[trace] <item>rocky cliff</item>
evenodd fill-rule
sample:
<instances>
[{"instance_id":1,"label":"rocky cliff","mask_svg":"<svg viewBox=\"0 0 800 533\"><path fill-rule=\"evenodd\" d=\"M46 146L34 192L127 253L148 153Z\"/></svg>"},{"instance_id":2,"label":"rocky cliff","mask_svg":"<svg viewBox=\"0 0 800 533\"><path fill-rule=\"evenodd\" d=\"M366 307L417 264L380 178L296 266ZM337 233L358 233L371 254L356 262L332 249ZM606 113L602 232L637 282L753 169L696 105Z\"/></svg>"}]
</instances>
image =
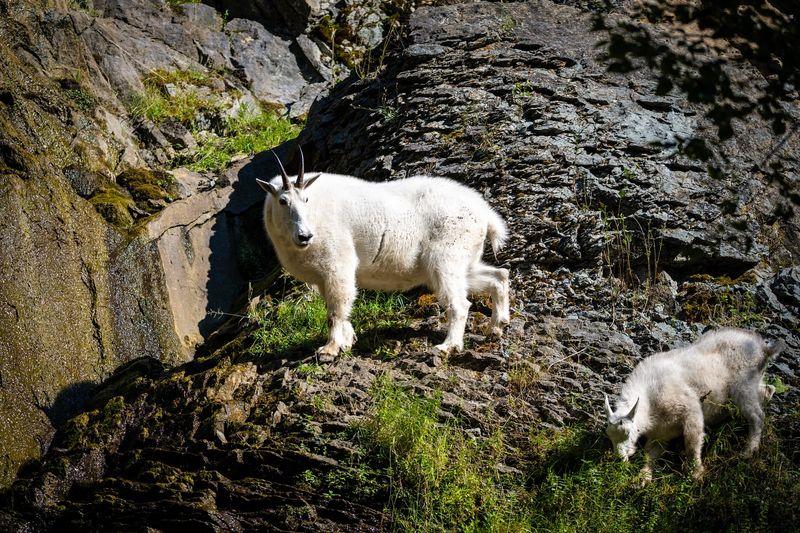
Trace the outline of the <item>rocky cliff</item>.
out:
<instances>
[{"instance_id":1,"label":"rocky cliff","mask_svg":"<svg viewBox=\"0 0 800 533\"><path fill-rule=\"evenodd\" d=\"M370 76L346 78L311 106L300 138L308 167L384 181L420 173L448 176L478 189L507 219L513 237L496 261L512 269L513 320L502 342L469 333L465 352L443 359L430 350L441 338L439 309L423 290L396 301L369 294L357 307L358 342L350 355L320 366L312 354L325 329L314 321L320 303L285 279L201 349L194 361L172 368L157 360L165 352L129 354L154 356L128 362L98 388L84 412L65 423L42 460L27 465L4 496L0 522L8 528L118 530L154 529L367 531L393 527L401 471L382 451L377 423L387 403L410 395L433 398L436 422L455 430L492 461L483 475L535 507L551 482L583 461L603 462L602 392L610 393L642 356L694 340L705 328L723 325L748 327L785 340L789 347L767 371L783 385L769 407L771 457L790 470L797 469L800 290L798 219L775 216L780 194L752 169L776 141L768 126L755 120L739 124L734 138L720 147L733 165L724 179L711 178L701 163L674 152L675 138L708 131L702 108L675 94L655 96L656 81L646 71L622 76L606 72L588 13L543 1L516 4L474 3L416 9L405 27L403 46L381 58ZM64 346L61 353L108 360L98 379L118 362L102 344L120 314L97 296L129 286L125 278L94 279L119 261L114 254L90 256L86 250L111 250L119 235L70 190L62 167L15 168L14 158L53 166L48 150L39 158L3 155L18 190L46 186L33 176L50 175L51 199L60 194L77 206L45 200L64 245L36 244L34 229L22 233L30 242L9 241L9 258L44 246L62 253L44 266L76 268L72 274L29 268L32 287L51 287L79 305L60 307L25 294L8 310L14 320L36 315L13 332L56 339L58 331L44 328L46 313L79 312L91 317L85 345ZM201 272L227 273L230 237L247 230L247 218L234 218L256 207L254 178L275 171L263 153L235 164L213 188L169 205L147 224L148 237L137 240L163 262L152 276L170 277L162 258L174 256L179 266L203 257ZM799 499L796 475L785 492L764 492L751 513L793 521ZM662 526L721 527L746 518L721 512L700 498L693 514ZM145 28L163 43L184 31L166 24L156 32L120 7L98 4L108 24ZM586 438L571 449L545 453L541 435L580 428ZM42 210L19 195L6 209L26 221L9 227L37 227L29 219ZM777 154L796 175L798 139L793 138ZM242 19L233 28L251 28L242 46L269 30ZM762 459L744 475L780 470L772 460ZM14 361L30 345L20 339L1 360ZM198 219L191 202L204 202L215 215ZM80 295L58 286L71 276L82 283ZM479 300L473 308L474 327L490 312ZM172 285L168 281L150 284L190 293L198 284ZM127 254L123 273L140 272L140 261ZM472 497L472 505L491 510L489 493ZM243 283L221 291L232 307ZM469 524L488 527L486 510ZM272 68L262 56L254 77ZM87 220L96 220L96 241L90 240ZM48 377L42 379L54 392L64 385ZM725 471L739 460L722 454ZM203 228L188 239L181 227ZM232 51L238 46L233 35L225 32ZM294 153L287 144L280 153L287 159ZM530 516L520 530L540 523ZM189 317L186 330L200 326Z\"/></svg>"}]
</instances>

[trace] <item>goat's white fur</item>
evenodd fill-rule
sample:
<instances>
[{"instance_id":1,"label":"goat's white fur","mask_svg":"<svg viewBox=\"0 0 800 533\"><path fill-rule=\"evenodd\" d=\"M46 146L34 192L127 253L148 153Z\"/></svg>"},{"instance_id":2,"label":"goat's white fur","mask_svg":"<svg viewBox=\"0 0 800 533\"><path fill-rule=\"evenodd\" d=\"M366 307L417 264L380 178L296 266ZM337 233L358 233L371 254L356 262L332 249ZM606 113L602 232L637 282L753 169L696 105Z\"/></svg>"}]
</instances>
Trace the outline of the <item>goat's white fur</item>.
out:
<instances>
[{"instance_id":1,"label":"goat's white fur","mask_svg":"<svg viewBox=\"0 0 800 533\"><path fill-rule=\"evenodd\" d=\"M502 247L508 232L503 220L476 191L446 178L422 176L380 183L369 182L350 176L323 173L297 186L285 173L268 182L258 181L268 193L264 209L265 227L282 265L293 276L318 288L327 306L329 330L328 342L317 351L332 356L353 346L355 336L349 317L358 288L400 291L423 285L433 290L447 313L449 322L446 340L436 347L442 351L461 350L469 306L468 293L489 293L493 307L489 330L498 337L509 320L509 275L506 269L493 267L481 261L487 236L495 253Z\"/></svg>"},{"instance_id":2,"label":"goat's white fur","mask_svg":"<svg viewBox=\"0 0 800 533\"><path fill-rule=\"evenodd\" d=\"M775 387L761 383L768 361L783 349L782 341L766 342L757 334L740 329L724 328L704 335L693 345L649 356L639 363L623 385L616 409L612 410L606 396L605 407L608 418L607 433L617 453L626 461L634 453L637 440L642 436L646 437L643 479L646 483L652 476L652 463L660 456L668 440L683 435L687 454L694 461L694 477L700 477L704 470L701 460L704 426L720 422L727 414L726 404L729 400L739 408L749 424L749 434L743 455L749 457L759 448L764 416L762 404L774 394Z\"/></svg>"}]
</instances>

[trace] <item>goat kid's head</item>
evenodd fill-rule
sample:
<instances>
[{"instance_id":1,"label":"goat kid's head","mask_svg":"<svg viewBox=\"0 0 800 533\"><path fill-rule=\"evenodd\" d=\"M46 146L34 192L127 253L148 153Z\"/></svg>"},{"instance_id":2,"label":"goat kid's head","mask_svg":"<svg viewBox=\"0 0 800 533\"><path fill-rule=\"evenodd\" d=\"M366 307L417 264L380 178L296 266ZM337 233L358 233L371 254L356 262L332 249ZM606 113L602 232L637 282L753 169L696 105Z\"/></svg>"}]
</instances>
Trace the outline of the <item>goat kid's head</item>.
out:
<instances>
[{"instance_id":1,"label":"goat kid's head","mask_svg":"<svg viewBox=\"0 0 800 533\"><path fill-rule=\"evenodd\" d=\"M283 228L296 246L303 249L312 243L314 235L314 230L309 223L307 215L307 208L308 196L305 191L318 179L321 174L317 174L309 179L305 179L304 172L304 160L302 149L299 149L300 161L299 171L295 183L291 182L277 154L273 153L278 163L281 174L270 181L256 180L263 190L269 193L267 201L272 203L271 215L273 223ZM281 184L277 182L280 176Z\"/></svg>"},{"instance_id":2,"label":"goat kid's head","mask_svg":"<svg viewBox=\"0 0 800 533\"><path fill-rule=\"evenodd\" d=\"M639 431L634 421L635 414L640 400L638 398L632 408L626 414L614 413L611 407L607 396L604 393L605 407L608 419L608 424L606 429L606 433L612 442L614 449L619 456L625 461L634 453L636 445L639 435Z\"/></svg>"}]
</instances>

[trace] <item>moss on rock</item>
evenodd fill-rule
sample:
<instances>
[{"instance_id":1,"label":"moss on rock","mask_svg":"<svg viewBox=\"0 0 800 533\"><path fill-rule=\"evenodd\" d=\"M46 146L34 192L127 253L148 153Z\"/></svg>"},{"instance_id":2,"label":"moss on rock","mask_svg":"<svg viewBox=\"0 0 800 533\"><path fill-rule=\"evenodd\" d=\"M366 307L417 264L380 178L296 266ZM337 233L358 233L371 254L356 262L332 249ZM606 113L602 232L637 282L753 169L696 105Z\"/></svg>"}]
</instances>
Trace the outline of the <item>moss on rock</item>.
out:
<instances>
[{"instance_id":1,"label":"moss on rock","mask_svg":"<svg viewBox=\"0 0 800 533\"><path fill-rule=\"evenodd\" d=\"M117 183L129 191L139 208L149 213L154 213L160 210L167 202L171 202L178 194L177 186L173 177L167 172L142 168L126 170L117 177Z\"/></svg>"}]
</instances>

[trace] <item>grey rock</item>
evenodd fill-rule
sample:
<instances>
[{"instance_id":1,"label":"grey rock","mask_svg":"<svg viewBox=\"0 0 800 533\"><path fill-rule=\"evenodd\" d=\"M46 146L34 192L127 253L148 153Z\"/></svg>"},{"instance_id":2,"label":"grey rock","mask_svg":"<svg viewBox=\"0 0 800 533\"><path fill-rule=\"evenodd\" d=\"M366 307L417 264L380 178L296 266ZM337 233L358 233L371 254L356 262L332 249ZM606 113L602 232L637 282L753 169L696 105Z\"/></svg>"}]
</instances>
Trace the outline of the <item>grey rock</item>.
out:
<instances>
[{"instance_id":1,"label":"grey rock","mask_svg":"<svg viewBox=\"0 0 800 533\"><path fill-rule=\"evenodd\" d=\"M772 290L781 302L785 305L793 307L800 311L800 267L790 267L779 271L771 285Z\"/></svg>"},{"instance_id":2,"label":"grey rock","mask_svg":"<svg viewBox=\"0 0 800 533\"><path fill-rule=\"evenodd\" d=\"M200 28L207 29L213 31L220 31L224 28L222 18L216 9L208 5L200 3L187 3L180 6L179 15L179 19L186 24Z\"/></svg>"},{"instance_id":3,"label":"grey rock","mask_svg":"<svg viewBox=\"0 0 800 533\"><path fill-rule=\"evenodd\" d=\"M100 187L109 180L98 173L84 168L72 165L64 169L64 175L69 181L74 191L80 196L84 198L88 198L95 194Z\"/></svg>"},{"instance_id":4,"label":"grey rock","mask_svg":"<svg viewBox=\"0 0 800 533\"><path fill-rule=\"evenodd\" d=\"M225 26L230 39L232 52L232 60L241 77L248 85L255 96L263 101L277 103L288 106L299 99L301 92L310 81L319 81L323 79L307 81L296 56L290 51L291 41L268 32L260 23L243 19L234 19Z\"/></svg>"},{"instance_id":5,"label":"grey rock","mask_svg":"<svg viewBox=\"0 0 800 533\"><path fill-rule=\"evenodd\" d=\"M158 129L171 146L179 150L184 149L193 150L197 148L197 144L194 138L188 130L188 129L175 119L169 119L159 125Z\"/></svg>"},{"instance_id":6,"label":"grey rock","mask_svg":"<svg viewBox=\"0 0 800 533\"><path fill-rule=\"evenodd\" d=\"M187 198L204 190L208 189L209 179L198 173L181 167L173 170L170 173L175 181L177 186L178 194L178 198Z\"/></svg>"}]
</instances>

